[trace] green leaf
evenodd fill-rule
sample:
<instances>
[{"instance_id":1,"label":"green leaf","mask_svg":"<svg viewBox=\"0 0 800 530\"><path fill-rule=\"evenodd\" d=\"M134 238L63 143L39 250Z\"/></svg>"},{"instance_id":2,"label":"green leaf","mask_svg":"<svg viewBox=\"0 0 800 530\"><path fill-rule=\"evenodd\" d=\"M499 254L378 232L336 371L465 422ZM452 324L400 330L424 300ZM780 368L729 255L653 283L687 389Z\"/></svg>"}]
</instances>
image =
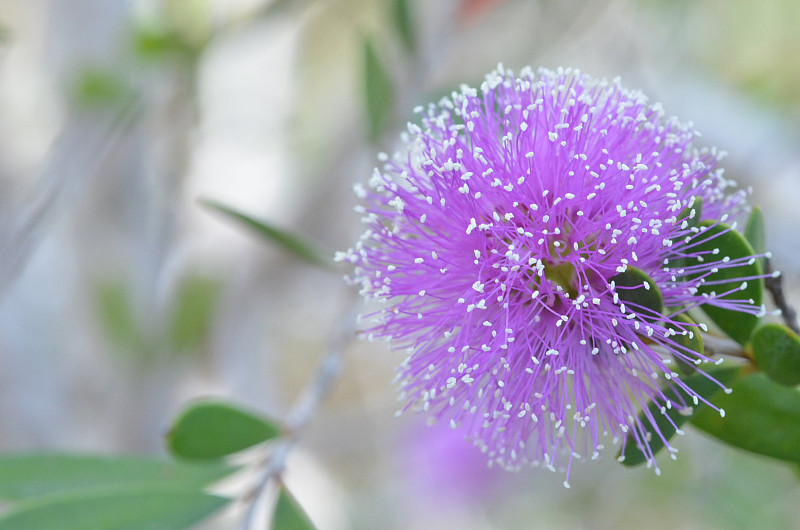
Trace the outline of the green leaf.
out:
<instances>
[{"instance_id":1,"label":"green leaf","mask_svg":"<svg viewBox=\"0 0 800 530\"><path fill-rule=\"evenodd\" d=\"M723 417L711 410L700 410L691 420L695 426L728 444L748 451L786 461L800 463L800 393L797 389L783 386L771 380L765 373L755 373L743 378L732 386L732 393L720 395L714 403L726 411Z\"/></svg>"},{"instance_id":2,"label":"green leaf","mask_svg":"<svg viewBox=\"0 0 800 530\"><path fill-rule=\"evenodd\" d=\"M747 280L745 289L740 289L743 277L753 277L762 274L761 268L756 259L742 265L731 267L722 267L705 277L705 282L699 286L698 293L710 295L713 293L734 291L722 297L723 300L752 300L752 305L761 306L764 286L763 278ZM737 231L722 223L706 220L699 225L708 228L696 237L699 244L692 248L692 252L708 252L707 256L718 249L718 255L713 257L715 261L727 256L731 261L753 256L754 252L747 240ZM742 345L747 344L759 321L759 317L752 314L722 308L705 303L701 308L721 330ZM690 259L694 263L700 263L696 259Z\"/></svg>"},{"instance_id":3,"label":"green leaf","mask_svg":"<svg viewBox=\"0 0 800 530\"><path fill-rule=\"evenodd\" d=\"M393 21L395 22L398 33L403 43L408 51L413 53L416 48L416 38L414 26L412 18L411 8L409 0L392 0Z\"/></svg>"},{"instance_id":4,"label":"green leaf","mask_svg":"<svg viewBox=\"0 0 800 530\"><path fill-rule=\"evenodd\" d=\"M224 507L230 500L207 494L184 485L150 483L131 486L71 491L19 502L0 518L0 530L137 530L145 528L149 530L175 530L189 527Z\"/></svg>"},{"instance_id":5,"label":"green leaf","mask_svg":"<svg viewBox=\"0 0 800 530\"><path fill-rule=\"evenodd\" d=\"M142 57L148 59L160 59L170 54L181 54L186 53L186 46L175 33L163 27L158 26L143 26L135 29L133 36L133 49Z\"/></svg>"},{"instance_id":6,"label":"green leaf","mask_svg":"<svg viewBox=\"0 0 800 530\"><path fill-rule=\"evenodd\" d=\"M275 243L284 250L301 259L313 265L331 267L331 261L312 245L297 236L263 221L257 220L230 207L213 200L202 199L199 203L248 227L264 238Z\"/></svg>"},{"instance_id":7,"label":"green leaf","mask_svg":"<svg viewBox=\"0 0 800 530\"><path fill-rule=\"evenodd\" d=\"M218 301L221 284L217 279L197 276L191 276L184 279L180 286L175 299L175 306L171 315L170 328L170 337L173 347L178 351L194 350L208 342L215 309Z\"/></svg>"},{"instance_id":8,"label":"green leaf","mask_svg":"<svg viewBox=\"0 0 800 530\"><path fill-rule=\"evenodd\" d=\"M664 393L667 398L671 400L674 405L671 409L665 409L662 415L661 406L651 402L648 406L649 413L655 420L656 427L668 442L677 432L670 421L674 422L678 429L688 421L692 415L706 409L715 414L717 412L701 402L690 411L680 410L677 405L681 400L691 402L684 392L671 385ZM704 373L697 373L682 380L697 395L716 404L716 396L724 394L720 386L706 377ZM632 433L628 433L624 449L618 456L625 458L621 462L626 466L631 467L639 465L647 461L647 456L636 443ZM706 372L727 387L741 375L741 367L726 367L712 370ZM664 441L654 431L648 445L654 456L665 446ZM640 424L651 427L647 431L652 433L652 427L647 415L643 412L639 416Z\"/></svg>"},{"instance_id":9,"label":"green leaf","mask_svg":"<svg viewBox=\"0 0 800 530\"><path fill-rule=\"evenodd\" d=\"M127 286L123 281L104 281L97 287L97 307L98 317L101 321L104 330L115 345L126 348L135 345L139 339L138 328L134 314Z\"/></svg>"},{"instance_id":10,"label":"green leaf","mask_svg":"<svg viewBox=\"0 0 800 530\"><path fill-rule=\"evenodd\" d=\"M62 454L19 454L0 456L0 499L17 500L71 490L87 488L98 488L103 489L139 483L157 483L199 488L221 479L235 471L236 467L216 463L203 465L173 462L158 458L136 457L110 457Z\"/></svg>"},{"instance_id":11,"label":"green leaf","mask_svg":"<svg viewBox=\"0 0 800 530\"><path fill-rule=\"evenodd\" d=\"M243 450L281 435L281 429L272 421L224 402L205 400L193 404L180 414L167 436L168 447L173 454L183 458L201 460L217 459Z\"/></svg>"},{"instance_id":12,"label":"green leaf","mask_svg":"<svg viewBox=\"0 0 800 530\"><path fill-rule=\"evenodd\" d=\"M690 350L700 355L705 355L703 340L700 331L696 324L686 313L672 314L667 321L665 327L675 330L677 334L672 336L671 339L677 346ZM685 375L692 375L696 370L695 365L673 355L679 370ZM680 350L684 354L689 355L686 351Z\"/></svg>"},{"instance_id":13,"label":"green leaf","mask_svg":"<svg viewBox=\"0 0 800 530\"><path fill-rule=\"evenodd\" d=\"M302 508L288 490L282 486L279 495L278 500L273 515L271 528L274 530L312 530L316 529Z\"/></svg>"},{"instance_id":14,"label":"green leaf","mask_svg":"<svg viewBox=\"0 0 800 530\"><path fill-rule=\"evenodd\" d=\"M79 104L87 106L105 106L123 101L133 96L133 91L120 76L108 71L97 69L88 69L80 73L75 85L74 90L75 98Z\"/></svg>"},{"instance_id":15,"label":"green leaf","mask_svg":"<svg viewBox=\"0 0 800 530\"><path fill-rule=\"evenodd\" d=\"M768 323L758 328L753 335L752 344L753 357L759 368L773 380L783 385L794 386L800 385L800 337L785 325L774 323Z\"/></svg>"},{"instance_id":16,"label":"green leaf","mask_svg":"<svg viewBox=\"0 0 800 530\"><path fill-rule=\"evenodd\" d=\"M641 316L649 320L657 320L663 312L664 308L662 295L656 283L645 273L636 267L628 266L625 272L620 273L609 279L615 283L617 293L620 300L628 305L631 305L636 313L640 313L640 308L645 308L650 311L643 311Z\"/></svg>"},{"instance_id":17,"label":"green leaf","mask_svg":"<svg viewBox=\"0 0 800 530\"><path fill-rule=\"evenodd\" d=\"M756 206L752 210L747 222L744 233L747 240L757 254L762 254L766 252L765 231L765 225L763 215L761 209Z\"/></svg>"},{"instance_id":18,"label":"green leaf","mask_svg":"<svg viewBox=\"0 0 800 530\"><path fill-rule=\"evenodd\" d=\"M364 38L364 87L365 105L369 129L369 136L372 141L377 141L388 123L391 116L393 103L393 84L376 51L370 39Z\"/></svg>"}]
</instances>

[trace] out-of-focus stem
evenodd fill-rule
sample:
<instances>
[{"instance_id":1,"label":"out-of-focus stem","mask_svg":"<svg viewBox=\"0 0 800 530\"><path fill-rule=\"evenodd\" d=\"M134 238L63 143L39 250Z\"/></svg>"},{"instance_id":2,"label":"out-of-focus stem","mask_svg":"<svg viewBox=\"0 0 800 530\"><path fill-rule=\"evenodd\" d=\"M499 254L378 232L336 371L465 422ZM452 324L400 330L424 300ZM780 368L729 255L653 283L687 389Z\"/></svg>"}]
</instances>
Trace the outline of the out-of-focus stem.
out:
<instances>
[{"instance_id":1,"label":"out-of-focus stem","mask_svg":"<svg viewBox=\"0 0 800 530\"><path fill-rule=\"evenodd\" d=\"M279 480L289 455L322 402L330 393L341 371L345 351L354 338L356 318L355 309L356 298L348 294L347 309L343 313L342 325L317 366L314 373L287 416L284 425L286 434L273 449L265 462L265 466L256 483L245 497L250 503L240 525L241 530L251 530L257 507L266 487L274 480Z\"/></svg>"}]
</instances>

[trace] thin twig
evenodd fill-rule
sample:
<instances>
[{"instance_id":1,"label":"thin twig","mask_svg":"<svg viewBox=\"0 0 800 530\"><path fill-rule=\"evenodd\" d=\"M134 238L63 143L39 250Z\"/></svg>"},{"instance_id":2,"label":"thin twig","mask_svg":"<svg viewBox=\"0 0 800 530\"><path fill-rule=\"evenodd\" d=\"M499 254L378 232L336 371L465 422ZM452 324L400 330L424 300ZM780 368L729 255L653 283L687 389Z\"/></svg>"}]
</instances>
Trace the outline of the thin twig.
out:
<instances>
[{"instance_id":1,"label":"thin twig","mask_svg":"<svg viewBox=\"0 0 800 530\"><path fill-rule=\"evenodd\" d=\"M724 355L750 359L743 350L741 345L734 340L709 334L703 334L703 344L706 355Z\"/></svg>"},{"instance_id":2,"label":"thin twig","mask_svg":"<svg viewBox=\"0 0 800 530\"><path fill-rule=\"evenodd\" d=\"M11 219L3 219L4 228L0 233L0 297L4 294L17 278L44 237L47 228L62 208L81 191L86 182L101 168L123 134L128 131L140 114L142 106L141 99L137 96L107 117L100 120L74 118L70 120L71 125L62 132L50 151L49 160L38 179L31 194Z\"/></svg>"},{"instance_id":3,"label":"thin twig","mask_svg":"<svg viewBox=\"0 0 800 530\"><path fill-rule=\"evenodd\" d=\"M794 309L788 302L785 296L782 283L782 275L778 274L776 275L769 259L765 258L764 266L765 272L768 276L765 279L765 287L770 292L776 306L780 309L782 317L786 325L796 333L800 335L800 326L797 313Z\"/></svg>"},{"instance_id":4,"label":"thin twig","mask_svg":"<svg viewBox=\"0 0 800 530\"><path fill-rule=\"evenodd\" d=\"M284 470L288 456L299 441L300 437L321 404L330 393L341 371L345 351L355 336L355 298L348 293L347 309L344 313L343 324L326 352L317 366L313 375L294 404L284 423L285 435L272 449L263 471L255 484L245 497L250 503L240 525L241 530L251 530L257 507L267 486L274 480L278 479Z\"/></svg>"}]
</instances>

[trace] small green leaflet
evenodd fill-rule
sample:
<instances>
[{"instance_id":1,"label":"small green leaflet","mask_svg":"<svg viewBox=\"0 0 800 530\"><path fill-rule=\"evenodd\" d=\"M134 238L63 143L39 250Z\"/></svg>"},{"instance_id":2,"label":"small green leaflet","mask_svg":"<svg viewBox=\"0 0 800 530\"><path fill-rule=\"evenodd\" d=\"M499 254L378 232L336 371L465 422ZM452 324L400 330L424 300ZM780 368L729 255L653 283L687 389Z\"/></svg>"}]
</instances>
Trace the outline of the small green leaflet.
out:
<instances>
[{"instance_id":1,"label":"small green leaflet","mask_svg":"<svg viewBox=\"0 0 800 530\"><path fill-rule=\"evenodd\" d=\"M728 444L755 453L790 462L800 463L800 391L796 388L787 387L774 382L765 373L754 373L734 383L730 394L720 394L714 403L726 411L725 418L721 417L712 410L701 410L691 420L692 424Z\"/></svg>"},{"instance_id":2,"label":"small green leaflet","mask_svg":"<svg viewBox=\"0 0 800 530\"><path fill-rule=\"evenodd\" d=\"M180 414L167 436L167 443L171 453L178 457L195 460L215 460L280 436L281 430L275 423L258 415L221 401L203 400L190 406Z\"/></svg>"},{"instance_id":3,"label":"small green leaflet","mask_svg":"<svg viewBox=\"0 0 800 530\"><path fill-rule=\"evenodd\" d=\"M273 515L271 528L274 530L314 530L315 528L302 508L288 490L281 484L279 495Z\"/></svg>"},{"instance_id":4,"label":"small green leaflet","mask_svg":"<svg viewBox=\"0 0 800 530\"><path fill-rule=\"evenodd\" d=\"M609 281L614 281L619 299L623 302L632 306L633 311L639 314L647 320L654 321L660 319L664 309L662 294L654 281L644 271L632 266L628 266L625 271L612 277ZM640 310L645 307L645 311Z\"/></svg>"},{"instance_id":5,"label":"small green leaflet","mask_svg":"<svg viewBox=\"0 0 800 530\"><path fill-rule=\"evenodd\" d=\"M769 376L772 380L784 385L791 386L800 385L800 337L785 325L774 323L768 323L758 328L754 334L751 347L754 359L761 370Z\"/></svg>"},{"instance_id":6,"label":"small green leaflet","mask_svg":"<svg viewBox=\"0 0 800 530\"><path fill-rule=\"evenodd\" d=\"M734 291L721 298L732 300L752 300L752 305L757 307L762 304L764 284L763 279L747 279L745 288L741 290L742 282L739 278L752 278L762 274L761 266L756 259L734 267L722 267L705 277L705 282L699 286L698 293L708 295L725 292ZM729 257L731 261L751 257L755 252L745 238L738 232L727 225L708 220L700 223L701 229L706 228L696 238L693 243L692 252L703 252L707 256L714 256L715 260ZM743 345L747 344L759 321L759 317L753 314L721 308L710 304L705 304L700 307L716 325L729 336ZM693 265L700 262L694 259L689 259L689 264Z\"/></svg>"}]
</instances>

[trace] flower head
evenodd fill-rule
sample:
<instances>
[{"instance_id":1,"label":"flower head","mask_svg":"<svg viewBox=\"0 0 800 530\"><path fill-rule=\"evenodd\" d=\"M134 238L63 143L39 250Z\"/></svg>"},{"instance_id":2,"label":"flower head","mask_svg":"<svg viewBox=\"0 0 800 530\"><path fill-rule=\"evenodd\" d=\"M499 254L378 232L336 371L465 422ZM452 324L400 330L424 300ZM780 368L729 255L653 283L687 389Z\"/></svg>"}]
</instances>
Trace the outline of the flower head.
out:
<instances>
[{"instance_id":1,"label":"flower head","mask_svg":"<svg viewBox=\"0 0 800 530\"><path fill-rule=\"evenodd\" d=\"M696 364L708 358L677 343L673 336L699 331L695 324L625 295L636 288L661 292L664 307L677 308L677 314L703 303L753 313L761 309L725 293L702 294L698 289L709 271L729 266L730 259L696 250L696 232L685 215L700 200L703 219L720 219L743 206L744 192L727 194L731 185L717 167L719 152L692 147L698 133L675 119L665 119L661 107L614 81L598 80L574 70L524 70L518 77L501 66L477 90L467 87L427 109L419 108L421 125L409 124L404 149L373 174L369 188L356 187L367 229L356 246L340 257L355 264L354 280L362 286L362 294L384 305L370 317L369 337L382 338L408 353L397 378L404 409L418 405L431 416L461 429L498 464L512 469L528 463L569 470L575 458L597 458L607 437L632 437L647 452L650 431L660 436L654 419L642 420L636 416L649 401L672 406L661 387L665 377L684 391L691 404L692 392L674 373L675 361ZM632 286L621 274L636 268L647 280ZM699 258L691 271L675 268L687 256Z\"/></svg>"}]
</instances>

